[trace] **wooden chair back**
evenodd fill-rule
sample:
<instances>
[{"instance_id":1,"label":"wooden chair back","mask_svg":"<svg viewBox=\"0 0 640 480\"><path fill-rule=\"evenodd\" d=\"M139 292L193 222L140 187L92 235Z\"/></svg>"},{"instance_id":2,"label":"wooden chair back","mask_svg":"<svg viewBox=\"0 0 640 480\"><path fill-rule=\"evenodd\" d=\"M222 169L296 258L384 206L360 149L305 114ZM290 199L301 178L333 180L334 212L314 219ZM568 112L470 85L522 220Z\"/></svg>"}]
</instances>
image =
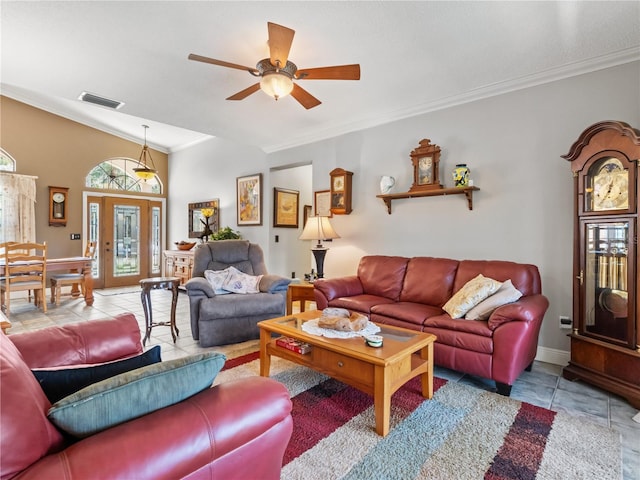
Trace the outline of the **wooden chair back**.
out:
<instances>
[{"instance_id":1,"label":"wooden chair back","mask_svg":"<svg viewBox=\"0 0 640 480\"><path fill-rule=\"evenodd\" d=\"M46 303L44 293L46 286L46 269L47 247L46 242L42 244L31 242L6 242L0 245L0 250L3 250L4 266L4 273L0 281L1 305L8 316L10 311L10 293L18 291L34 291L36 305L41 305L46 313Z\"/></svg>"}]
</instances>

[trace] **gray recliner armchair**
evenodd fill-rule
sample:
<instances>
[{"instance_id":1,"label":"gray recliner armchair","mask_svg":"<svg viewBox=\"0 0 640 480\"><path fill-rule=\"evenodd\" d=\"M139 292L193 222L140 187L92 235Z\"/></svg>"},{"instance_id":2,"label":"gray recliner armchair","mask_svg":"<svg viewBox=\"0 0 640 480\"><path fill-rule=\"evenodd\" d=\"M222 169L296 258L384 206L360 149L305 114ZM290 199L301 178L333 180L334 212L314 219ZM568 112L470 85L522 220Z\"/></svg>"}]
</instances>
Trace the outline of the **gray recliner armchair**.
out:
<instances>
[{"instance_id":1,"label":"gray recliner armchair","mask_svg":"<svg viewBox=\"0 0 640 480\"><path fill-rule=\"evenodd\" d=\"M185 284L189 298L192 337L205 347L235 343L259 338L258 322L264 320L285 315L286 291L291 280L281 276L268 274L264 260L262 247L245 240L221 240L198 245L195 251L192 278ZM240 294L236 293L221 295L215 293L212 286L205 277L205 270L221 271L230 266L234 267L247 275L263 275L259 285L259 293Z\"/></svg>"}]
</instances>

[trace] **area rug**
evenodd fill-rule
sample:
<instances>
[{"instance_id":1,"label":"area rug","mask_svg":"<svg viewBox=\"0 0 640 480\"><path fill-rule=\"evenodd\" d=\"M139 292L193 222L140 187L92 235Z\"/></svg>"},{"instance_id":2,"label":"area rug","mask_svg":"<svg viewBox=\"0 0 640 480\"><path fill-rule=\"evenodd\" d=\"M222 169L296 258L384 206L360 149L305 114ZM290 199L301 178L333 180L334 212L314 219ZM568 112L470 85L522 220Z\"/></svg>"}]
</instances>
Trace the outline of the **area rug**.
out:
<instances>
[{"instance_id":1,"label":"area rug","mask_svg":"<svg viewBox=\"0 0 640 480\"><path fill-rule=\"evenodd\" d=\"M465 385L436 378L434 382L434 399L426 400L421 396L419 379L414 379L394 394L392 400L390 433L384 439L376 434L372 397L342 383L306 368L272 357L271 377L286 385L292 397L294 431L283 460L282 479L414 479L463 480L468 479L507 480L550 479L622 479L620 438L618 433L580 418L549 410ZM259 374L258 352L249 352L228 360L216 383Z\"/></svg>"}]
</instances>

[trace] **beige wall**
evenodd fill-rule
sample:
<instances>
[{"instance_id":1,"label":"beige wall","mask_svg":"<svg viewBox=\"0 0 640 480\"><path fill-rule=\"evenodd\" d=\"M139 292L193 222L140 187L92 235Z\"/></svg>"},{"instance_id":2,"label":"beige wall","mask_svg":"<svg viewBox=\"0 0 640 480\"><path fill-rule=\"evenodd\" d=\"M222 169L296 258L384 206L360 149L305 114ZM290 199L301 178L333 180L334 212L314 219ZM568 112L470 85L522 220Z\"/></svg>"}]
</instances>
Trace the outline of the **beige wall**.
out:
<instances>
[{"instance_id":1,"label":"beige wall","mask_svg":"<svg viewBox=\"0 0 640 480\"><path fill-rule=\"evenodd\" d=\"M141 143L135 143L41 110L0 95L0 146L16 160L17 173L37 176L36 232L38 242L47 241L49 257L81 255L83 241L70 241L70 233L82 233L82 192L92 190L85 187L85 177L94 166L107 159L117 157L140 158ZM48 226L48 186L69 187L69 220L66 227ZM168 181L168 155L152 149L151 154L160 179L164 186L162 195L144 194L166 198Z\"/></svg>"}]
</instances>

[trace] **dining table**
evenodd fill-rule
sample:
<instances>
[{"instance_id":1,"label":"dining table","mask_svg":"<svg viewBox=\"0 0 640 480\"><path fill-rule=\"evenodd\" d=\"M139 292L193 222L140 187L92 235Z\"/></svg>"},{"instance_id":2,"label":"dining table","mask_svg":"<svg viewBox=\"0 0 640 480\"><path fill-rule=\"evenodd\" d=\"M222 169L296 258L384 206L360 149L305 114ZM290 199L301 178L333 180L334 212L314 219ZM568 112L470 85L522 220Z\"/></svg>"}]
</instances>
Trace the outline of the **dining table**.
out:
<instances>
[{"instance_id":1,"label":"dining table","mask_svg":"<svg viewBox=\"0 0 640 480\"><path fill-rule=\"evenodd\" d=\"M91 257L77 256L76 257L54 258L46 258L46 269L47 273L54 272L67 272L72 273L83 272L85 283L85 293L84 298L87 306L91 306L94 302L93 289L92 266L93 259ZM5 263L4 259L0 259L0 277L5 275ZM75 296L79 296L81 292L78 285L73 285L71 293Z\"/></svg>"}]
</instances>

